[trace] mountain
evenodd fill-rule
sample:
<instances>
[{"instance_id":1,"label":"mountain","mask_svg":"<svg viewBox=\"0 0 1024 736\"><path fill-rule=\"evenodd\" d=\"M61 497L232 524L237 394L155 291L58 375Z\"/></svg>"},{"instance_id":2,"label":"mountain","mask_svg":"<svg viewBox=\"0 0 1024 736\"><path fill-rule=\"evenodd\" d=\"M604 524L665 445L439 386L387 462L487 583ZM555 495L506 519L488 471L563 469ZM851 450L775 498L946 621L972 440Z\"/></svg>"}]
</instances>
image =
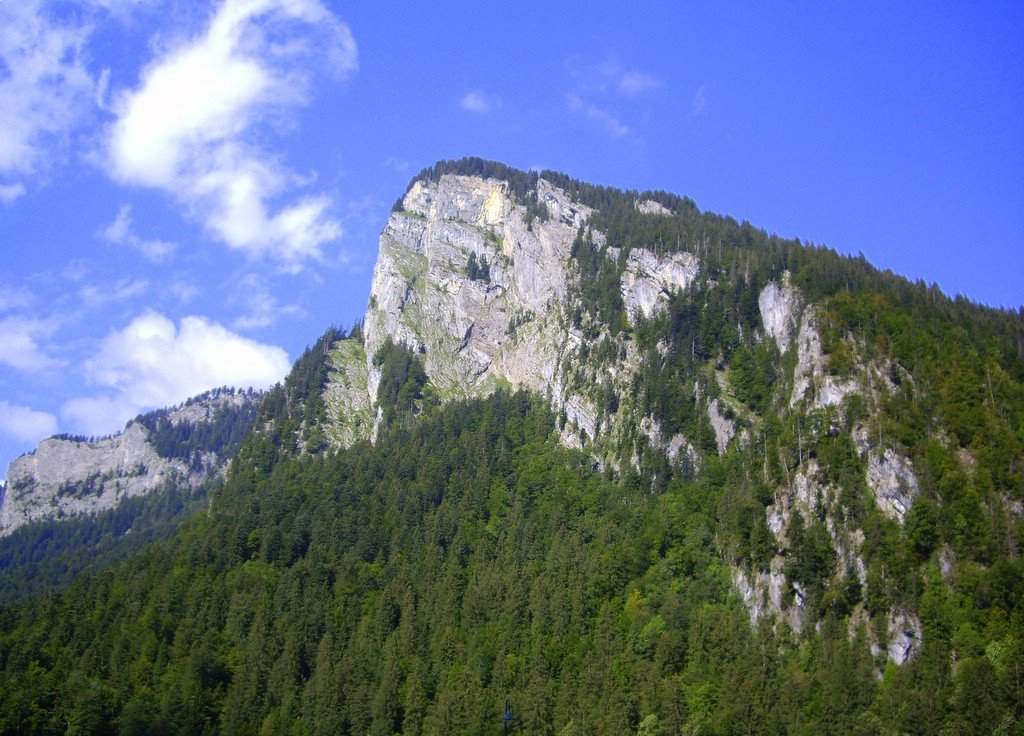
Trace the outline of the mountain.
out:
<instances>
[{"instance_id":1,"label":"mountain","mask_svg":"<svg viewBox=\"0 0 1024 736\"><path fill-rule=\"evenodd\" d=\"M197 396L176 407L141 415L127 424L124 431L109 437L96 439L58 435L41 442L34 451L13 461L8 468L8 486L0 500L0 537L8 535L23 525L34 521L94 514L111 508L126 499L150 493L167 486L187 486L194 489L221 469L251 425L255 415L258 393L219 389Z\"/></svg>"},{"instance_id":2,"label":"mountain","mask_svg":"<svg viewBox=\"0 0 1024 736\"><path fill-rule=\"evenodd\" d=\"M383 231L366 317L349 332L332 327L301 356L285 382L262 396L257 417L210 502L173 535L94 575L79 577L62 592L0 607L0 733L494 733L509 705L515 731L546 734L805 733L1012 733L1024 724L1024 463L1024 314L982 307L821 248L775 237L664 192L626 192L467 158L424 169L396 204Z\"/></svg>"},{"instance_id":3,"label":"mountain","mask_svg":"<svg viewBox=\"0 0 1024 736\"><path fill-rule=\"evenodd\" d=\"M764 508L732 544L733 579L755 623L764 614L784 620L798 633L827 595L845 595L840 586L868 589L870 545L865 527L867 513L875 533L897 535L907 522L921 524L913 503L922 492L921 471L938 481L924 454L930 451L954 457L965 485L975 452L998 451L1011 467L1021 447L1011 428L1020 417L1020 330L1020 316L976 309L1017 340L998 345L987 332L975 337L957 370L919 364L931 334L895 335L861 326L883 315L901 329L914 310L949 301L931 289L876 272L861 260L847 261L697 211L691 201L663 194L625 194L568 181L564 176L528 174L473 160L439 164L414 180L395 208L382 234L362 338L332 344L326 435L339 447L376 434L381 423L382 351L392 342L410 349L423 363L430 403L486 395L503 386L543 395L557 416L561 442L595 457L596 468L643 474L654 491L671 477L697 474L709 451L724 457L731 449L761 470L748 500ZM921 646L920 618L904 597L894 592L868 608L856 608L850 626L867 621L873 648L900 664ZM792 519L819 536L823 580L795 579ZM1008 468L989 512L1002 515L1008 528L1021 524L1021 470ZM954 414L913 418L929 425L924 435L892 410L941 404L946 393L973 394ZM997 395L982 393L996 384L1003 387L1001 429L962 426L962 411L990 414ZM1002 350L1011 375L990 365L982 374L981 351ZM750 536L757 533L767 551L753 564ZM944 567L952 567L956 549L943 547ZM920 345L888 345L894 336ZM942 335L949 344L967 335ZM957 330L953 323L931 329Z\"/></svg>"},{"instance_id":4,"label":"mountain","mask_svg":"<svg viewBox=\"0 0 1024 736\"><path fill-rule=\"evenodd\" d=\"M253 424L261 394L224 388L206 392L175 407L149 412L130 421L123 432L104 438L57 436L42 441L34 452L14 460L8 470L9 483L0 490L0 600L13 600L41 590L60 588L85 569L95 571L155 540L170 535L181 521L202 505L211 486L223 480L226 465Z\"/></svg>"}]
</instances>

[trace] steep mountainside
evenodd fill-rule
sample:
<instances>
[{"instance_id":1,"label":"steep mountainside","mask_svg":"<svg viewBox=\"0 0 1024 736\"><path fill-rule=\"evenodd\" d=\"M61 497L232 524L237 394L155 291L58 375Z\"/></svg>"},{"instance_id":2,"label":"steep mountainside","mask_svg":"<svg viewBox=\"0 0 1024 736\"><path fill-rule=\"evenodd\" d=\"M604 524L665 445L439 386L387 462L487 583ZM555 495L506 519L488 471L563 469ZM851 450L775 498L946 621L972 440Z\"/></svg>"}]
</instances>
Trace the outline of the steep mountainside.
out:
<instances>
[{"instance_id":1,"label":"steep mountainside","mask_svg":"<svg viewBox=\"0 0 1024 736\"><path fill-rule=\"evenodd\" d=\"M725 550L733 563L734 581L755 622L767 613L798 631L835 597L850 614L850 626L868 622L874 649L900 664L921 646L921 622L895 571L880 559L878 537L894 545L907 521L930 526L938 472L952 472L969 486L975 451L998 453L1010 466L985 512L1002 519L1003 546L1012 551L1021 520L1020 436L1013 436L1020 421L1020 318L989 312L996 329L1017 331L1017 350L984 369L989 402L980 391L982 351L1009 351L986 335L964 345L974 365L947 387L948 369L917 363L928 343L962 340L966 335L936 335L924 327L913 352L899 352L910 335L892 334L913 309L949 306L945 296L876 272L861 261L843 262L832 254L773 239L745 225L700 214L690 201L665 195L630 195L579 184L558 175L523 174L483 161L441 163L414 180L383 231L362 337L333 343L325 392L327 435L337 447L375 434L380 424L381 349L390 341L406 347L423 360L428 404L487 394L502 386L524 388L549 399L564 444L590 453L599 465L620 474L638 473L656 491L674 476L693 477L709 454L733 454L751 467L737 502L743 526ZM958 416L931 416L922 434L896 411L937 405L947 390L971 390L980 402L976 428L957 428ZM792 554L809 533L817 546L806 572ZM922 490L921 463L933 493L926 495L923 523L912 511ZM884 317L893 327L866 335L863 320ZM958 551L948 544L940 549L946 568L952 566ZM764 509L761 519L750 518L756 505ZM941 455L942 470L929 467Z\"/></svg>"},{"instance_id":2,"label":"steep mountainside","mask_svg":"<svg viewBox=\"0 0 1024 736\"><path fill-rule=\"evenodd\" d=\"M331 327L299 360L284 383L267 393L220 490L176 535L94 577L81 577L67 592L0 609L0 733L487 734L501 729L506 702L523 734L1016 733L1024 718L1024 314L980 307L824 249L779 239L670 194L625 192L466 158L425 169L396 204L383 233L366 318L349 332Z\"/></svg>"},{"instance_id":3,"label":"steep mountainside","mask_svg":"<svg viewBox=\"0 0 1024 736\"><path fill-rule=\"evenodd\" d=\"M223 466L252 424L259 395L222 388L191 399L180 406L143 415L130 422L123 432L107 438L93 439L58 436L42 441L35 451L12 462L8 471L8 485L0 499L0 537L8 535L29 522L93 514L112 508L124 500L171 486L196 487Z\"/></svg>"}]
</instances>

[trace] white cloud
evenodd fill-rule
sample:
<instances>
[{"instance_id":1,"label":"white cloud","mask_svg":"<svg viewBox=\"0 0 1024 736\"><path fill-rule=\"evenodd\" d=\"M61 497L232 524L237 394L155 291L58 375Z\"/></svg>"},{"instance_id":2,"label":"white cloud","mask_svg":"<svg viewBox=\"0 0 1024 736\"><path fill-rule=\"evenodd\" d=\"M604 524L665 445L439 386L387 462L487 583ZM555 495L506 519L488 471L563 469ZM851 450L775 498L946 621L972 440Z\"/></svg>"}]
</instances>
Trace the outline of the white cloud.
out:
<instances>
[{"instance_id":1,"label":"white cloud","mask_svg":"<svg viewBox=\"0 0 1024 736\"><path fill-rule=\"evenodd\" d=\"M121 96L114 105L119 117L110 131L109 148L111 173L120 181L157 188L171 193L221 241L252 256L276 258L292 271L300 270L304 262L321 258L323 245L340 237L341 225L331 214L332 201L325 195L302 196L272 212L270 203L304 182L280 164L278 158L255 141L267 139L268 122L285 120L294 109L306 103L313 70L321 70L340 80L356 69L357 50L349 29L316 0L225 0L201 36L166 53L143 72L139 88Z\"/></svg>"},{"instance_id":2,"label":"white cloud","mask_svg":"<svg viewBox=\"0 0 1024 736\"><path fill-rule=\"evenodd\" d=\"M75 259L68 262L60 274L65 279L72 282L81 282L88 276L91 271L89 262L85 259Z\"/></svg>"},{"instance_id":3,"label":"white cloud","mask_svg":"<svg viewBox=\"0 0 1024 736\"><path fill-rule=\"evenodd\" d=\"M10 204L25 194L26 190L24 186L20 181L15 183L7 185L0 185L0 202L6 204Z\"/></svg>"},{"instance_id":4,"label":"white cloud","mask_svg":"<svg viewBox=\"0 0 1024 736\"><path fill-rule=\"evenodd\" d=\"M133 231L130 205L124 204L120 209L116 218L111 224L101 230L99 234L103 239L115 244L126 245L139 251L149 260L157 263L166 261L176 248L175 244L155 239L143 239Z\"/></svg>"},{"instance_id":5,"label":"white cloud","mask_svg":"<svg viewBox=\"0 0 1024 736\"><path fill-rule=\"evenodd\" d=\"M90 32L88 25L74 22L75 15L67 12L59 24L51 21L52 9L37 0L19 0L15 2L0 2L0 67L5 73L0 76L0 148L0 171L32 173L50 156L62 149L67 135L92 107L93 82L82 61L82 48ZM8 194L16 196L16 189L10 189Z\"/></svg>"},{"instance_id":6,"label":"white cloud","mask_svg":"<svg viewBox=\"0 0 1024 736\"><path fill-rule=\"evenodd\" d=\"M485 96L481 91L470 91L461 98L460 103L461 108L467 111L479 114L487 114L497 105L497 101Z\"/></svg>"},{"instance_id":7,"label":"white cloud","mask_svg":"<svg viewBox=\"0 0 1024 736\"><path fill-rule=\"evenodd\" d=\"M39 344L39 339L47 337L53 333L54 325L41 320L16 317L10 317L0 321L0 362L20 371L33 372L50 369L58 366L59 362L44 353Z\"/></svg>"},{"instance_id":8,"label":"white cloud","mask_svg":"<svg viewBox=\"0 0 1024 736\"><path fill-rule=\"evenodd\" d=\"M697 116L703 113L707 103L707 92L706 85L702 84L696 91L692 100L690 115L693 116Z\"/></svg>"},{"instance_id":9,"label":"white cloud","mask_svg":"<svg viewBox=\"0 0 1024 736\"><path fill-rule=\"evenodd\" d=\"M411 164L407 161L393 157L389 157L385 162L385 165L401 176L406 177L410 175L412 171Z\"/></svg>"},{"instance_id":10,"label":"white cloud","mask_svg":"<svg viewBox=\"0 0 1024 736\"><path fill-rule=\"evenodd\" d=\"M12 404L4 400L0 400L0 432L21 442L35 442L57 433L58 429L57 420L53 414L34 410L28 407Z\"/></svg>"},{"instance_id":11,"label":"white cloud","mask_svg":"<svg viewBox=\"0 0 1024 736\"><path fill-rule=\"evenodd\" d=\"M599 124L611 137L622 137L630 134L630 128L621 122L610 112L585 101L578 95L571 92L567 97L569 105L571 109L582 113L589 119Z\"/></svg>"},{"instance_id":12,"label":"white cloud","mask_svg":"<svg viewBox=\"0 0 1024 736\"><path fill-rule=\"evenodd\" d=\"M104 340L97 354L85 363L86 378L92 384L103 388L107 392L97 396L79 398L66 402L62 408L62 416L74 430L94 434L114 431L135 414L148 409L172 405L211 388L223 386L266 388L281 380L290 368L290 362L281 348L247 339L204 317L192 316L183 318L178 325L166 317L154 312L147 312Z\"/></svg>"}]
</instances>

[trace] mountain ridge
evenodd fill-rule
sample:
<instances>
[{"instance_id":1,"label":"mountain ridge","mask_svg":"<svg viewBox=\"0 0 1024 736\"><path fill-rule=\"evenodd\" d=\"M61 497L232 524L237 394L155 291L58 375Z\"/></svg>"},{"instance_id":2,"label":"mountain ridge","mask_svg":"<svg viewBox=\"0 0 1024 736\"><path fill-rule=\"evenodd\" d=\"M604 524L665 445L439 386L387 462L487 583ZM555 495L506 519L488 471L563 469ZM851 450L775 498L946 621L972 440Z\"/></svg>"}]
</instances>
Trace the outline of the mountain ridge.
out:
<instances>
[{"instance_id":1,"label":"mountain ridge","mask_svg":"<svg viewBox=\"0 0 1024 736\"><path fill-rule=\"evenodd\" d=\"M8 535L23 525L35 521L92 514L112 508L125 499L151 493L167 485L184 485L194 489L222 468L226 458L224 445L236 444L251 422L258 394L226 388L206 392L173 407L143 414L128 422L124 430L108 437L92 438L57 435L40 442L36 449L11 462L4 492L0 497L0 537ZM212 437L205 441L193 436L227 422L223 437ZM173 434L179 434L193 442L174 442Z\"/></svg>"}]
</instances>

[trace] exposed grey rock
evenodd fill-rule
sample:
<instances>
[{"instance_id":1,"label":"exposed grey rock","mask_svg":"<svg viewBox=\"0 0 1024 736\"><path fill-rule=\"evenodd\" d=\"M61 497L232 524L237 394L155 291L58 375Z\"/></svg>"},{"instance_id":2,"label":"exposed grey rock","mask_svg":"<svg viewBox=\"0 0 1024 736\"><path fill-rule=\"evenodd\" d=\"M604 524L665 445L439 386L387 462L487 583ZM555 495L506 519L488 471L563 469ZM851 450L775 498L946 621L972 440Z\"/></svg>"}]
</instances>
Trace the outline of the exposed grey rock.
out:
<instances>
[{"instance_id":1,"label":"exposed grey rock","mask_svg":"<svg viewBox=\"0 0 1024 736\"><path fill-rule=\"evenodd\" d=\"M583 228L598 245L606 242L603 234L589 227L592 212L541 178L537 193L550 215L527 222L525 207L514 200L505 181L447 175L436 181L416 181L384 229L365 322L365 352L349 349L330 382L328 403L334 415L365 417L357 423L338 421L332 437L339 446L375 433L373 418L382 416L374 400L380 376L371 358L388 338L408 346L422 356L426 371L441 400L486 395L500 386L524 387L547 399L560 416L560 441L594 454L597 464L627 462L637 466L647 448L664 453L674 465L699 466L700 454L684 435L667 433L652 416L645 415L631 389L645 359L635 341L612 336L587 313L575 317L578 270L571 256L572 243ZM797 349L791 407L806 399L808 409L839 405L850 392L863 390L858 380L827 375L814 305L804 305L786 276L762 290L759 301L765 335L774 339L782 350ZM867 570L862 554L864 535L833 514L839 490L820 480L817 462L805 459L765 512L779 549L787 548L786 532L797 508L805 520L823 518L836 552L835 580L850 574L867 586ZM625 262L619 285L628 319L656 317L674 293L689 288L699 275L700 261L688 252L662 257L647 248L632 248ZM754 622L766 615L798 632L806 625L805 590L784 575L786 557L779 553L766 571L733 570L733 579ZM721 454L734 439L750 443L751 428L726 419L723 398L705 407ZM616 359L597 374L586 355L607 340L615 347ZM470 280L467 265L471 255L490 266L490 280ZM914 631L905 614L894 627L893 641L899 639L898 628ZM907 641L899 640L890 653L894 660L907 652ZM607 247L605 256L620 264L622 251ZM639 211L666 215L650 204L636 203ZM627 448L625 455L601 453L607 448ZM655 349L666 357L670 346L662 340ZM604 404L608 394L616 398L612 409Z\"/></svg>"},{"instance_id":2,"label":"exposed grey rock","mask_svg":"<svg viewBox=\"0 0 1024 736\"><path fill-rule=\"evenodd\" d=\"M638 426L642 434L646 437L653 448L663 451L670 460L678 465L686 461L694 472L700 469L700 454L685 436L681 434L676 434L669 437L664 436L660 423L653 416L648 416L641 419ZM634 459L634 465L639 464Z\"/></svg>"},{"instance_id":3,"label":"exposed grey rock","mask_svg":"<svg viewBox=\"0 0 1024 736\"><path fill-rule=\"evenodd\" d=\"M595 343L571 325L572 296L579 274L571 255L572 243L593 212L541 178L536 191L549 217L527 219L525 207L514 200L505 181L447 174L438 181L416 181L404 199L402 210L392 214L383 232L365 323L366 399L348 400L333 394L336 413L373 411L380 375L371 360L387 339L406 345L422 356L426 371L441 400L488 394L500 386L524 387L550 399L552 409L566 417L560 436L566 445L600 453L599 445L612 448L623 427L638 420L630 387L642 359L634 342L610 337L621 357L600 376L593 375L584 355ZM630 254L621 283L628 314L651 316L663 307L672 293L689 287L698 274L698 260L689 252L662 257L639 247ZM679 458L697 456L685 438L660 438L651 444ZM471 255L490 264L490 280L470 280L466 266ZM619 398L619 408L610 414L601 408L599 397L608 389ZM336 444L347 445L357 437L347 429L331 434ZM599 245L605 242L603 233L589 230L589 236ZM360 391L361 382L350 379L350 390ZM373 436L363 422L363 436Z\"/></svg>"},{"instance_id":4,"label":"exposed grey rock","mask_svg":"<svg viewBox=\"0 0 1024 736\"><path fill-rule=\"evenodd\" d=\"M788 271L784 273L781 285L775 282L771 282L764 288L759 296L759 306L765 333L775 339L782 353L788 350L797 327L797 318L799 306L798 296L790 283L790 276Z\"/></svg>"},{"instance_id":5,"label":"exposed grey rock","mask_svg":"<svg viewBox=\"0 0 1024 736\"><path fill-rule=\"evenodd\" d=\"M919 491L919 485L909 460L902 457L888 447L880 457L876 452L868 452L867 482L875 497L876 504L886 515L902 524Z\"/></svg>"},{"instance_id":6,"label":"exposed grey rock","mask_svg":"<svg viewBox=\"0 0 1024 736\"><path fill-rule=\"evenodd\" d=\"M661 204L653 200L647 199L635 203L636 210L644 214L649 214L665 216L671 216L673 212Z\"/></svg>"},{"instance_id":7,"label":"exposed grey rock","mask_svg":"<svg viewBox=\"0 0 1024 736\"><path fill-rule=\"evenodd\" d=\"M671 295L688 288L696 278L698 273L698 260L693 254L684 252L671 254L661 259L652 251L642 248L635 248L630 251L621 280L621 291L625 305L631 317L641 315L647 319L663 311Z\"/></svg>"},{"instance_id":8,"label":"exposed grey rock","mask_svg":"<svg viewBox=\"0 0 1024 736\"><path fill-rule=\"evenodd\" d=\"M751 576L744 570L737 568L733 569L733 582L739 592L748 611L752 625L756 625L763 617L780 621L798 634L805 624L808 615L804 605L805 594L801 586L797 583L790 584L783 572L785 561L783 557L777 555L772 559L768 573L760 570ZM787 588L791 590L792 598L788 605L784 599Z\"/></svg>"},{"instance_id":9,"label":"exposed grey rock","mask_svg":"<svg viewBox=\"0 0 1024 736\"><path fill-rule=\"evenodd\" d=\"M35 520L69 517L96 513L113 507L125 499L150 493L170 483L186 484L194 488L218 468L214 453L203 453L198 470L183 460L161 458L149 440L149 430L139 422L131 422L121 434L93 442L56 438L43 440L33 453L18 458L11 463L8 472L8 485L0 506L0 536L6 536L22 525ZM224 392L174 409L166 417L173 425L209 421L219 409L229 404L236 405L256 399L245 394Z\"/></svg>"},{"instance_id":10,"label":"exposed grey rock","mask_svg":"<svg viewBox=\"0 0 1024 736\"><path fill-rule=\"evenodd\" d=\"M708 404L707 411L708 416L716 437L716 443L719 455L724 455L728 445L736 432L733 422L726 418L720 410L720 403L718 399L714 399Z\"/></svg>"},{"instance_id":11,"label":"exposed grey rock","mask_svg":"<svg viewBox=\"0 0 1024 736\"><path fill-rule=\"evenodd\" d=\"M920 622L917 616L911 612L903 610L894 610L889 613L887 625L888 641L887 652L889 660L898 665L902 665L915 654L920 648L922 640L922 630Z\"/></svg>"},{"instance_id":12,"label":"exposed grey rock","mask_svg":"<svg viewBox=\"0 0 1024 736\"><path fill-rule=\"evenodd\" d=\"M857 390L857 383L852 379L843 380L827 374L825 370L825 359L822 349L820 336L816 326L817 316L815 308L811 306L804 310L797 339L798 358L793 380L793 390L789 404L795 407L799 401L810 396L810 404L812 408L822 408L840 404L846 396Z\"/></svg>"},{"instance_id":13,"label":"exposed grey rock","mask_svg":"<svg viewBox=\"0 0 1024 736\"><path fill-rule=\"evenodd\" d=\"M424 354L428 375L444 396L479 395L494 389L499 377L516 384L521 381L542 389L551 386L566 331L552 319L566 295L569 251L577 232L591 212L541 180L537 195L546 205L551 218L526 225L525 208L513 202L504 181L445 175L439 182L416 182L404 200L404 212L393 213L382 236L366 322L366 350L368 362L388 337ZM539 346L508 338L511 316L525 311L537 316L531 332L561 333L561 339L543 341ZM469 280L466 269L470 253L490 263L490 282ZM375 398L377 377L370 366L368 386L371 400Z\"/></svg>"},{"instance_id":14,"label":"exposed grey rock","mask_svg":"<svg viewBox=\"0 0 1024 736\"><path fill-rule=\"evenodd\" d=\"M369 373L365 351L361 343L355 339L346 339L335 344L328 359L331 369L323 397L327 405L326 432L336 446L349 446L357 440L368 435L376 421L376 415L369 394Z\"/></svg>"},{"instance_id":15,"label":"exposed grey rock","mask_svg":"<svg viewBox=\"0 0 1024 736\"><path fill-rule=\"evenodd\" d=\"M940 572L943 582L947 584L951 583L954 576L956 561L955 553L951 546L947 544L940 549L939 556L939 562Z\"/></svg>"}]
</instances>

